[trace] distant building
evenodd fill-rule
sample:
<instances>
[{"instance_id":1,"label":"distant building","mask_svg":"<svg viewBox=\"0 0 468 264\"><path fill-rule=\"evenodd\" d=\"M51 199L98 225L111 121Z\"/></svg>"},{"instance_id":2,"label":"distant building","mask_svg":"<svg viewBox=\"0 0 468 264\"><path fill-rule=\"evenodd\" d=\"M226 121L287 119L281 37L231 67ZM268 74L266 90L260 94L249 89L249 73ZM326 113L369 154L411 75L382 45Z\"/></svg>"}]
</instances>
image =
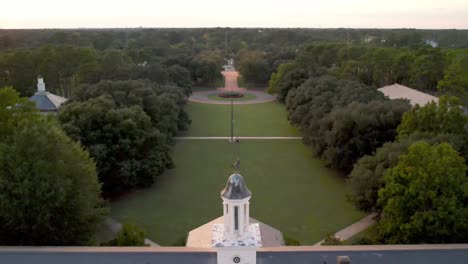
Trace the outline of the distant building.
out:
<instances>
[{"instance_id":1,"label":"distant building","mask_svg":"<svg viewBox=\"0 0 468 264\"><path fill-rule=\"evenodd\" d=\"M433 101L438 103L439 98L419 91L399 84L390 85L377 89L390 99L408 99L413 107L417 104L423 106Z\"/></svg>"},{"instance_id":2,"label":"distant building","mask_svg":"<svg viewBox=\"0 0 468 264\"><path fill-rule=\"evenodd\" d=\"M61 105L67 101L67 99L53 94L46 91L44 81L42 77L38 77L37 90L37 91L33 96L29 98L29 100L35 102L36 106L39 110L41 112L47 113L48 112L57 112Z\"/></svg>"},{"instance_id":3,"label":"distant building","mask_svg":"<svg viewBox=\"0 0 468 264\"><path fill-rule=\"evenodd\" d=\"M243 263L256 264L256 249L263 247L277 247L284 246L283 236L281 232L273 228L250 217L250 211L249 207L250 203L251 193L246 186L244 179L240 174L235 173L230 176L225 188L221 191L221 197L223 201L223 216L216 219L189 232L186 246L196 248L216 248L218 263Z\"/></svg>"},{"instance_id":4,"label":"distant building","mask_svg":"<svg viewBox=\"0 0 468 264\"><path fill-rule=\"evenodd\" d=\"M428 45L432 47L433 48L437 48L439 45L437 41L433 40L425 40L426 45Z\"/></svg>"}]
</instances>

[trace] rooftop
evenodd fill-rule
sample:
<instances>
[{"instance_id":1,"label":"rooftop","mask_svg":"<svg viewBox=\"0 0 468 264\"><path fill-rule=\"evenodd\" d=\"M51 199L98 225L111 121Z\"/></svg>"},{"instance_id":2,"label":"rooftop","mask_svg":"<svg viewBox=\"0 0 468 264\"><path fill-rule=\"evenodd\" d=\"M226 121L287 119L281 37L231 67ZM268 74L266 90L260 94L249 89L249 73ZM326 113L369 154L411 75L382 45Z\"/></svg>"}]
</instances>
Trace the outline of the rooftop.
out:
<instances>
[{"instance_id":1,"label":"rooftop","mask_svg":"<svg viewBox=\"0 0 468 264\"><path fill-rule=\"evenodd\" d=\"M220 217L199 227L189 232L186 245L187 247L198 248L211 248L213 240L213 226L217 224L223 224L223 217ZM250 218L250 224L258 224L261 235L261 245L264 247L276 247L283 246L284 242L282 233L276 229L257 220L253 218Z\"/></svg>"},{"instance_id":2,"label":"rooftop","mask_svg":"<svg viewBox=\"0 0 468 264\"><path fill-rule=\"evenodd\" d=\"M42 112L47 112L56 111L60 108L61 104L65 103L68 99L53 94L48 92L36 92L33 96L28 99L36 103L36 107Z\"/></svg>"},{"instance_id":3,"label":"rooftop","mask_svg":"<svg viewBox=\"0 0 468 264\"><path fill-rule=\"evenodd\" d=\"M408 99L413 107L417 104L423 106L433 101L437 103L439 99L436 97L402 85L398 84L393 84L377 89L390 99Z\"/></svg>"},{"instance_id":4,"label":"rooftop","mask_svg":"<svg viewBox=\"0 0 468 264\"><path fill-rule=\"evenodd\" d=\"M224 198L232 200L241 200L251 196L251 192L247 189L244 179L240 174L236 173L230 176L227 182L226 186L221 192L221 196Z\"/></svg>"}]
</instances>

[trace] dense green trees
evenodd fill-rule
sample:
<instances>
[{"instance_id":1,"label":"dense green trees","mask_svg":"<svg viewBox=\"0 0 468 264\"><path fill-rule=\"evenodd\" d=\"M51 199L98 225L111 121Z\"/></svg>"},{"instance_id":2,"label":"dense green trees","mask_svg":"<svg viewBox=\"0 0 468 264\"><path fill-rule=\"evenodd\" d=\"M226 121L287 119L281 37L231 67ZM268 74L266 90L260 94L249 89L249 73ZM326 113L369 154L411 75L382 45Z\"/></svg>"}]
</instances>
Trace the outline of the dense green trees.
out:
<instances>
[{"instance_id":1,"label":"dense green trees","mask_svg":"<svg viewBox=\"0 0 468 264\"><path fill-rule=\"evenodd\" d=\"M409 146L418 141L423 140L432 145L448 142L453 146L457 147L457 151L463 151L463 135L443 134L435 135L431 133L413 133L408 137L400 141L386 143L373 154L362 157L355 165L348 178L349 196L350 201L359 209L367 211L373 211L377 212L381 211L381 205L377 204L378 196L378 191L385 186L384 176L387 170L397 165L400 155L407 154Z\"/></svg>"},{"instance_id":2,"label":"dense green trees","mask_svg":"<svg viewBox=\"0 0 468 264\"><path fill-rule=\"evenodd\" d=\"M408 154L401 156L397 165L385 173L386 186L379 191L379 202L383 207L383 216L380 225L380 233L386 243L448 243L465 242L468 235L468 208L466 204L468 197L468 179L465 174L467 169L464 161L449 144L443 144L432 146L424 142L418 142L409 147Z\"/></svg>"},{"instance_id":3,"label":"dense green trees","mask_svg":"<svg viewBox=\"0 0 468 264\"><path fill-rule=\"evenodd\" d=\"M68 135L81 142L95 159L99 170L99 177L103 184L103 192L106 197L113 196L125 191L135 188L149 186L153 183L156 176L162 173L165 169L174 166L169 154L169 143L172 137L180 130L186 129L190 121L184 109L185 97L183 88L168 86L163 86L147 81L103 81L97 84L84 86L77 92L74 100L61 108L58 117Z\"/></svg>"},{"instance_id":4,"label":"dense green trees","mask_svg":"<svg viewBox=\"0 0 468 264\"><path fill-rule=\"evenodd\" d=\"M468 69L468 50L462 50L464 51L453 52L453 54L449 54L450 63L445 72L442 80L438 84L438 89L450 95L459 97L461 99L464 106L468 108L468 72L465 70Z\"/></svg>"},{"instance_id":5,"label":"dense green trees","mask_svg":"<svg viewBox=\"0 0 468 264\"><path fill-rule=\"evenodd\" d=\"M291 123L301 128L304 134L304 141L310 144L315 153L320 156L332 167L349 171L358 158L371 153L386 142L394 140L396 133L396 129L400 122L402 114L409 109L409 103L402 101L386 101L383 95L371 87L352 81L339 80L334 77L325 75L317 78L310 78L297 88L291 87L287 93L286 102L286 107L288 111L288 117Z\"/></svg>"},{"instance_id":6,"label":"dense green trees","mask_svg":"<svg viewBox=\"0 0 468 264\"><path fill-rule=\"evenodd\" d=\"M269 67L268 63L263 52L259 50L241 50L238 56L237 63L240 75L244 78L245 81L255 83L265 83L269 78L271 73Z\"/></svg>"},{"instance_id":7,"label":"dense green trees","mask_svg":"<svg viewBox=\"0 0 468 264\"><path fill-rule=\"evenodd\" d=\"M441 97L438 103L432 102L422 107L418 105L414 107L404 115L401 125L398 128L399 138L402 139L415 132L429 132L437 134L440 133L463 134L468 133L468 117L464 115L463 110L459 105L460 101L454 97Z\"/></svg>"},{"instance_id":8,"label":"dense green trees","mask_svg":"<svg viewBox=\"0 0 468 264\"><path fill-rule=\"evenodd\" d=\"M373 101L367 104L359 103L352 103L344 107L334 110L320 121L319 129L312 142L312 146L331 167L337 168L349 172L352 168L355 162L361 157L372 153L386 142L393 141L396 136L396 129L400 122L402 114L409 109L408 103L403 101Z\"/></svg>"},{"instance_id":9,"label":"dense green trees","mask_svg":"<svg viewBox=\"0 0 468 264\"><path fill-rule=\"evenodd\" d=\"M103 202L100 197L100 186L97 180L95 164L86 152L80 146L65 135L54 121L37 113L33 106L24 99L20 99L14 90L10 88L2 88L0 94L0 245L89 245L92 241L97 228L106 211Z\"/></svg>"},{"instance_id":10,"label":"dense green trees","mask_svg":"<svg viewBox=\"0 0 468 264\"><path fill-rule=\"evenodd\" d=\"M400 155L406 154L409 146L416 141L423 140L430 144L435 144L447 142L451 144L460 155L468 162L468 134L466 130L468 126L468 120L462 109L458 106L458 102L457 98L441 97L438 104L432 103L426 105L422 107L418 106L414 107L403 115L402 122L397 128L398 136L398 141L386 144L371 156L365 156L357 162L349 177L350 191L350 200L360 209L371 211L378 211L382 208L377 204L377 191L385 186L385 182L383 179L386 170L396 165Z\"/></svg>"},{"instance_id":11,"label":"dense green trees","mask_svg":"<svg viewBox=\"0 0 468 264\"><path fill-rule=\"evenodd\" d=\"M102 183L103 194L108 197L136 187L142 187L151 185L155 177L173 164L169 156L166 136L152 126L150 118L138 106L128 107L118 107L112 99L101 96L82 102L70 103L62 108L59 115L59 119L64 129L70 137L81 142L95 160L99 173L99 178Z\"/></svg>"}]
</instances>

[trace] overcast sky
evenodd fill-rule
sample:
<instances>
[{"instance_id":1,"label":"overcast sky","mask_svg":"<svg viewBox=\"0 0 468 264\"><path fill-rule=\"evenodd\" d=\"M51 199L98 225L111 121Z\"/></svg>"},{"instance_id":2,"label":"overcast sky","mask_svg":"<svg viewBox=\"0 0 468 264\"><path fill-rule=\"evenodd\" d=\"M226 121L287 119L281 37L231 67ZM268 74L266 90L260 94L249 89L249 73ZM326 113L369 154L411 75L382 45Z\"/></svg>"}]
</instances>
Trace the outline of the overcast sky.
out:
<instances>
[{"instance_id":1,"label":"overcast sky","mask_svg":"<svg viewBox=\"0 0 468 264\"><path fill-rule=\"evenodd\" d=\"M87 28L106 27L289 27L320 27L389 28L449 28L468 29L468 0L348 0L284 0L280 1L272 0L242 0L232 1L194 0L190 1L172 0L87 0L4 0L1 5L0 20L0 28L74 28L83 27Z\"/></svg>"}]
</instances>

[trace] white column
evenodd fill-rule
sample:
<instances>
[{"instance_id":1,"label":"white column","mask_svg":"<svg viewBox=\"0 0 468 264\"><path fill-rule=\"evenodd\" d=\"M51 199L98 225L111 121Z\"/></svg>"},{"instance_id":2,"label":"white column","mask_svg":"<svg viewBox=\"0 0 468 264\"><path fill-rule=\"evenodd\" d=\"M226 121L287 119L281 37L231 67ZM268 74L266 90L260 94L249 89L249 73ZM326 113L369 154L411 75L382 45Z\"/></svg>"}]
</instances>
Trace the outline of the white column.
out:
<instances>
[{"instance_id":1,"label":"white column","mask_svg":"<svg viewBox=\"0 0 468 264\"><path fill-rule=\"evenodd\" d=\"M227 226L228 224L226 215L227 213L227 209L226 211L227 207L227 204L225 203L223 203L223 216L224 226Z\"/></svg>"},{"instance_id":2,"label":"white column","mask_svg":"<svg viewBox=\"0 0 468 264\"><path fill-rule=\"evenodd\" d=\"M250 223L250 211L249 206L250 208L250 202L247 202L246 205L247 205L246 218L246 226L247 230L248 230Z\"/></svg>"},{"instance_id":3,"label":"white column","mask_svg":"<svg viewBox=\"0 0 468 264\"><path fill-rule=\"evenodd\" d=\"M238 229L239 235L243 235L244 231L244 204L240 204L238 208L239 208L238 213L239 213L238 217L239 223L239 231Z\"/></svg>"},{"instance_id":4,"label":"white column","mask_svg":"<svg viewBox=\"0 0 468 264\"><path fill-rule=\"evenodd\" d=\"M235 233L235 217L234 206L232 205L230 205L229 208L230 213L228 214L230 215L229 220L230 221L229 226L230 234L232 237Z\"/></svg>"}]
</instances>

